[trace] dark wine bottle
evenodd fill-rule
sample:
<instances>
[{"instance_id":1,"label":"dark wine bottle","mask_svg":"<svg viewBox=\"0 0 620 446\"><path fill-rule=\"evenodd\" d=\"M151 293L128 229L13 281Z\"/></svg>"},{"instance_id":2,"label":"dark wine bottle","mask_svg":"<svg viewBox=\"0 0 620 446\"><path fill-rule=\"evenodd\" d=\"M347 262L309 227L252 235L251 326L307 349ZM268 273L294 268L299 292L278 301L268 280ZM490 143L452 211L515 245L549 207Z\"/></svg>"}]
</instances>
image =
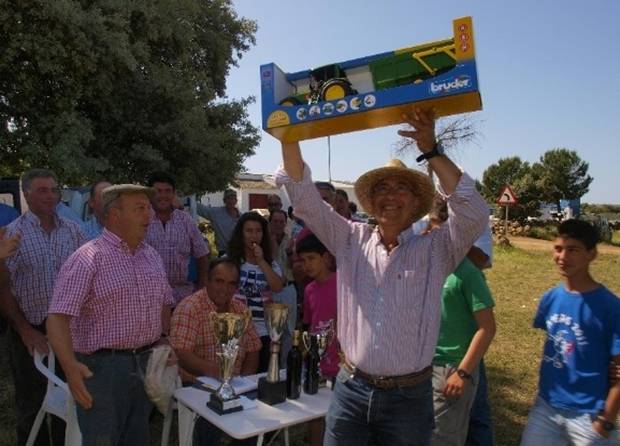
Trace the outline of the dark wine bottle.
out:
<instances>
[{"instance_id":1,"label":"dark wine bottle","mask_svg":"<svg viewBox=\"0 0 620 446\"><path fill-rule=\"evenodd\" d=\"M310 335L310 347L306 359L306 373L304 385L304 392L307 394L317 394L319 387L319 379L320 381L319 370L320 356L318 350L318 341L316 335Z\"/></svg>"},{"instance_id":2,"label":"dark wine bottle","mask_svg":"<svg viewBox=\"0 0 620 446\"><path fill-rule=\"evenodd\" d=\"M295 399L299 398L301 390L302 368L302 353L300 349L300 331L295 329L293 337L293 344L287 356L287 397L290 399Z\"/></svg>"}]
</instances>

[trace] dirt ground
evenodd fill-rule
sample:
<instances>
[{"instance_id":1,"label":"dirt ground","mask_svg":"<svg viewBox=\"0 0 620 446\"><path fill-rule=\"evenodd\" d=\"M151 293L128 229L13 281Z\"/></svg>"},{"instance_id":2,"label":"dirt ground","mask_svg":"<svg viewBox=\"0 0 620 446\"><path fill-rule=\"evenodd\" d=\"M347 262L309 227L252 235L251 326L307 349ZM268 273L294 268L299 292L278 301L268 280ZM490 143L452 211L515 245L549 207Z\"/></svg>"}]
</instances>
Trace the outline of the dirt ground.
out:
<instances>
[{"instance_id":1,"label":"dirt ground","mask_svg":"<svg viewBox=\"0 0 620 446\"><path fill-rule=\"evenodd\" d=\"M519 248L529 250L545 250L551 252L552 246L552 241L516 236L510 236L509 239L513 245ZM620 247L603 244L599 244L597 248L599 253L620 255Z\"/></svg>"}]
</instances>

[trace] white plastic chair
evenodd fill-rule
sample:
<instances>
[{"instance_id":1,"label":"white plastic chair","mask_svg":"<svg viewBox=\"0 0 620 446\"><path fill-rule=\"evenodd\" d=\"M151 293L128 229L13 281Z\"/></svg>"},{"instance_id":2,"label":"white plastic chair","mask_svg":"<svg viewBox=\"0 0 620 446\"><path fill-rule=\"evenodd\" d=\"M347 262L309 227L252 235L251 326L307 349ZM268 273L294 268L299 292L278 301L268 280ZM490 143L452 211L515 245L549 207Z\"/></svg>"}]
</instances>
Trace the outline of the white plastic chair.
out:
<instances>
[{"instance_id":1,"label":"white plastic chair","mask_svg":"<svg viewBox=\"0 0 620 446\"><path fill-rule=\"evenodd\" d=\"M65 439L65 446L82 446L82 438L77 419L75 403L66 383L59 378L55 373L55 356L49 345L49 354L43 354L35 349L34 358L35 366L48 380L47 390L43 402L32 427L27 441L26 446L33 446L46 414L48 427L51 423L50 413L66 421ZM43 362L47 356L47 367Z\"/></svg>"}]
</instances>

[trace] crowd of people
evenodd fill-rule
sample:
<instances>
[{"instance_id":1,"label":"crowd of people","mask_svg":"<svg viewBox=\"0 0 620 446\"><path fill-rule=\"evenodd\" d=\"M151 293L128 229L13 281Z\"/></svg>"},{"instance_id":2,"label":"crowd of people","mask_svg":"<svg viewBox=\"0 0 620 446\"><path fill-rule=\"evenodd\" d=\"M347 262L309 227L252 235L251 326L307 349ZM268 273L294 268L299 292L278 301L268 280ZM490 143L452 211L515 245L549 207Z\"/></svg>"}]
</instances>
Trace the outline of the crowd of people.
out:
<instances>
[{"instance_id":1,"label":"crowd of people","mask_svg":"<svg viewBox=\"0 0 620 446\"><path fill-rule=\"evenodd\" d=\"M309 422L309 440L311 445L494 445L484 356L495 334L494 298L485 280L484 269L492 267L492 242L488 225L488 207L475 188L474 181L445 155L435 140L434 117L430 111L418 110L407 119L414 130L399 133L414 140L439 181L436 188L429 176L396 160L362 175L355 184L355 194L375 224L360 221L346 194L327 182L314 182L297 143L282 144L283 165L276 174L276 182L285 188L293 207L285 213L279 194L268 196L268 219L257 212L239 212L235 190L225 190L223 207L198 206L198 214L210 221L216 235L213 251L190 216L176 205L176 179L164 172L153 172L145 186L95 181L90 190L91 219L81 224L61 216L58 179L50 169L32 169L21 175L22 190L29 209L20 216L8 206L0 206L0 310L8 325L7 348L15 389L18 446L24 445L46 390L46 380L33 365L33 352L54 352L77 405L78 421L84 445L149 445L149 418L153 408L144 388L144 371L153 348L164 343L172 347L170 362L177 362L182 385L193 385L199 375L220 378L217 341L209 319L213 313L251 313L252 319L241 339L233 373L246 376L267 371L270 342L264 316L265 305L274 300L289 305L288 338L283 341L285 353L294 328L316 332L330 328L336 333L321 362L321 375L334 381L332 399L326 419ZM597 231L588 223L571 219L561 225L554 246L554 259L565 282L543 296L533 326L547 331L540 371L539 393L521 440L523 446L550 444L613 445L618 433L614 423L620 407L620 383L614 363L620 363L620 300L590 275L589 266L596 255ZM222 432L202 418L196 425L195 438L199 445L219 444ZM35 445L62 444L65 426L55 419L50 432L42 428ZM253 444L256 438L232 443Z\"/></svg>"}]
</instances>

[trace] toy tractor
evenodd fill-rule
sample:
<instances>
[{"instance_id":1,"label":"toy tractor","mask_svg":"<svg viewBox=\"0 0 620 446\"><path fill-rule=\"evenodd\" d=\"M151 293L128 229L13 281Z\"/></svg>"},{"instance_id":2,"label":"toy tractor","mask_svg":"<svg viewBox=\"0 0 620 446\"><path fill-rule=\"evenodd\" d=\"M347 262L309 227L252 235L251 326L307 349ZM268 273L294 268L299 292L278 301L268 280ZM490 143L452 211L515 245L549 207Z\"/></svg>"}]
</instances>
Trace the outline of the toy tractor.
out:
<instances>
[{"instance_id":1,"label":"toy tractor","mask_svg":"<svg viewBox=\"0 0 620 446\"><path fill-rule=\"evenodd\" d=\"M310 70L310 90L309 92L287 97L280 102L280 105L289 106L305 104L314 104L323 101L329 101L339 99L349 95L357 94L357 92L352 86L341 67L337 64L332 64Z\"/></svg>"}]
</instances>

